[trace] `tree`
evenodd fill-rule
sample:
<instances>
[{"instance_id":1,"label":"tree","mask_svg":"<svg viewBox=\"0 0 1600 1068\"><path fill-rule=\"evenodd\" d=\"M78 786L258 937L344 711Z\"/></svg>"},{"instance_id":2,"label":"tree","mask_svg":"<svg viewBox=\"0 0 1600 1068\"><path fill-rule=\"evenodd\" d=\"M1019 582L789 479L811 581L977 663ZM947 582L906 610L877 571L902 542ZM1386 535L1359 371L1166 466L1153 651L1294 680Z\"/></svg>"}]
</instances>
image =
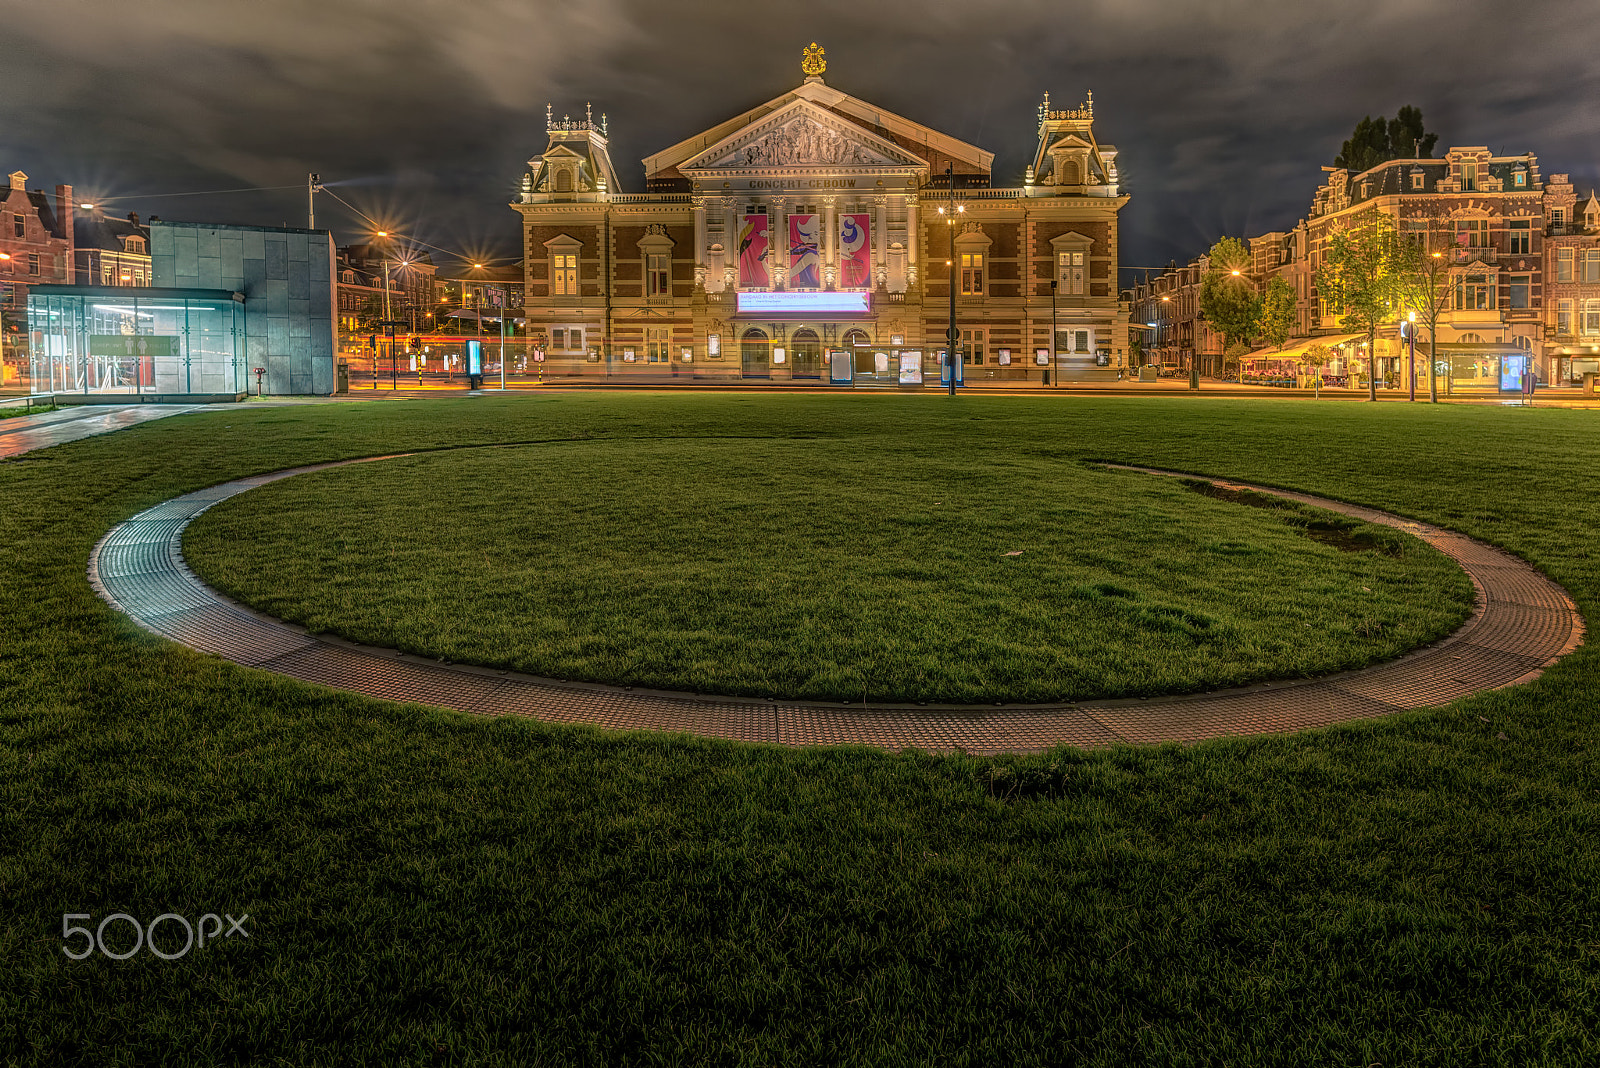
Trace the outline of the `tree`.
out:
<instances>
[{"instance_id":1,"label":"tree","mask_svg":"<svg viewBox=\"0 0 1600 1068\"><path fill-rule=\"evenodd\" d=\"M1357 123L1350 139L1346 140L1334 161L1334 166L1360 172L1397 158L1430 158L1439 135L1425 132L1421 111L1413 106L1403 106L1393 119L1365 117Z\"/></svg>"},{"instance_id":2,"label":"tree","mask_svg":"<svg viewBox=\"0 0 1600 1068\"><path fill-rule=\"evenodd\" d=\"M1430 402L1437 403L1437 367L1435 353L1438 320L1445 311L1449 310L1450 278L1445 252L1448 247L1443 240L1433 241L1434 234L1431 228L1420 243L1405 242L1396 260L1395 296L1403 312L1415 312L1418 325L1426 325L1428 332L1428 361Z\"/></svg>"},{"instance_id":3,"label":"tree","mask_svg":"<svg viewBox=\"0 0 1600 1068\"><path fill-rule=\"evenodd\" d=\"M1269 282L1263 295L1260 317L1260 332L1263 338L1277 350L1281 350L1296 322L1296 299L1293 289L1283 277L1275 275Z\"/></svg>"},{"instance_id":4,"label":"tree","mask_svg":"<svg viewBox=\"0 0 1600 1068\"><path fill-rule=\"evenodd\" d=\"M1367 334L1369 399L1376 401L1376 379L1373 371L1377 328L1393 316L1398 293L1399 281L1410 246L1400 237L1392 217L1372 209L1361 213L1329 238L1317 276L1318 294L1342 314L1339 321L1347 329Z\"/></svg>"},{"instance_id":5,"label":"tree","mask_svg":"<svg viewBox=\"0 0 1600 1068\"><path fill-rule=\"evenodd\" d=\"M1333 351L1326 345L1319 343L1314 343L1306 348L1301 355L1299 362L1304 369L1304 373L1308 378L1312 378L1316 395L1320 398L1321 370L1333 357Z\"/></svg>"},{"instance_id":6,"label":"tree","mask_svg":"<svg viewBox=\"0 0 1600 1068\"><path fill-rule=\"evenodd\" d=\"M1261 315L1261 298L1256 294L1247 274L1250 263L1250 254L1243 242L1236 238L1223 237L1209 251L1209 268L1200 285L1199 308L1202 315L1224 334L1225 348L1237 343L1248 343L1255 335L1259 327Z\"/></svg>"}]
</instances>

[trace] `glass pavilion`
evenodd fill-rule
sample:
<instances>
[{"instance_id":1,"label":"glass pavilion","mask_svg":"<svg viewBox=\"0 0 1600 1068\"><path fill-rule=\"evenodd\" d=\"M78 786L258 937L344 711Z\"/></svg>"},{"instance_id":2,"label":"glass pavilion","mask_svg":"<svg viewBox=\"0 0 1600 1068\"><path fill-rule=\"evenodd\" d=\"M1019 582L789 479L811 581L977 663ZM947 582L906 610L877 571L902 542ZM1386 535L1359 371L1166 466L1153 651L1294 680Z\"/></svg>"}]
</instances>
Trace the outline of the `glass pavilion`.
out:
<instances>
[{"instance_id":1,"label":"glass pavilion","mask_svg":"<svg viewBox=\"0 0 1600 1068\"><path fill-rule=\"evenodd\" d=\"M245 302L242 294L219 290L136 287L36 286L28 294L28 317L33 393L203 395L234 394L248 391L245 361Z\"/></svg>"}]
</instances>

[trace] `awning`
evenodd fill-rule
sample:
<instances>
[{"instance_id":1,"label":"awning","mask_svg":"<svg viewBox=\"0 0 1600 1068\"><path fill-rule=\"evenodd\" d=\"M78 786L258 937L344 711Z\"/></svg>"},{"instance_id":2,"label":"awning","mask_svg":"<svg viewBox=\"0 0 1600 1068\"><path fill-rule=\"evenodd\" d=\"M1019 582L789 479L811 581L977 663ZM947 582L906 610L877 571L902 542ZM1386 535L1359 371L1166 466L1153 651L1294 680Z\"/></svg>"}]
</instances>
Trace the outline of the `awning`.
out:
<instances>
[{"instance_id":1,"label":"awning","mask_svg":"<svg viewBox=\"0 0 1600 1068\"><path fill-rule=\"evenodd\" d=\"M1342 345L1366 340L1364 332L1355 334L1333 335L1294 339L1281 350L1275 350L1269 347L1253 351L1245 355L1242 359L1259 361L1276 360L1299 362L1303 359L1305 352L1314 345L1323 345L1336 350Z\"/></svg>"}]
</instances>

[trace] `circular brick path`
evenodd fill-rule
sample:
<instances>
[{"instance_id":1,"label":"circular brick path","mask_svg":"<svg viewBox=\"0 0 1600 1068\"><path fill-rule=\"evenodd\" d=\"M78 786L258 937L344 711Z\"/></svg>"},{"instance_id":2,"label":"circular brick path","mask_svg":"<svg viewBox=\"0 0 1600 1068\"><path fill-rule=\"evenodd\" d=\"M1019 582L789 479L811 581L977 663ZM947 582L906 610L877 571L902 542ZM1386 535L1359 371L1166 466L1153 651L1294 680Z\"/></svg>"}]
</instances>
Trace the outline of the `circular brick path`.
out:
<instances>
[{"instance_id":1,"label":"circular brick path","mask_svg":"<svg viewBox=\"0 0 1600 1068\"><path fill-rule=\"evenodd\" d=\"M181 534L191 519L219 501L293 475L393 457L377 457L291 469L234 481L166 501L113 528L90 553L89 582L103 598L151 632L240 664L382 699L431 705L486 715L519 714L547 721L625 730L640 729L789 745L845 744L980 753L1040 751L1059 744L1080 746L1175 741L1298 730L1443 704L1478 691L1528 682L1582 641L1583 622L1567 592L1519 559L1454 532L1378 511L1302 494L1221 480L1216 485L1264 492L1412 533L1455 559L1477 586L1477 604L1467 624L1439 643L1365 670L1190 696L1048 705L952 706L874 704L848 705L727 698L567 682L435 661L313 634L235 603L205 585L187 566L181 554ZM1145 468L1123 468L1153 475L1177 474Z\"/></svg>"}]
</instances>

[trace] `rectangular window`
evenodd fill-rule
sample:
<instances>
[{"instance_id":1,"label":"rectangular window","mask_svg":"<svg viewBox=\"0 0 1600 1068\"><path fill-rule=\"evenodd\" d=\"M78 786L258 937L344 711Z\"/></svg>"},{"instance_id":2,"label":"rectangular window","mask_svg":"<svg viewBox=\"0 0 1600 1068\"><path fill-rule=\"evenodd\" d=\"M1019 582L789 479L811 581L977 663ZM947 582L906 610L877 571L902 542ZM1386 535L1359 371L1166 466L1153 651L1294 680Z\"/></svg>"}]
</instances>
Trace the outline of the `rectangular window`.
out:
<instances>
[{"instance_id":1,"label":"rectangular window","mask_svg":"<svg viewBox=\"0 0 1600 1068\"><path fill-rule=\"evenodd\" d=\"M562 351L566 349L566 332L565 328L556 327L551 329L551 341L550 346L552 350Z\"/></svg>"},{"instance_id":2,"label":"rectangular window","mask_svg":"<svg viewBox=\"0 0 1600 1068\"><path fill-rule=\"evenodd\" d=\"M983 265L983 254L962 253L960 257L961 263L961 288L960 292L964 295L981 295L984 290Z\"/></svg>"},{"instance_id":3,"label":"rectangular window","mask_svg":"<svg viewBox=\"0 0 1600 1068\"><path fill-rule=\"evenodd\" d=\"M1531 289L1531 274L1509 275L1509 308L1514 309L1526 309L1530 307Z\"/></svg>"},{"instance_id":4,"label":"rectangular window","mask_svg":"<svg viewBox=\"0 0 1600 1068\"><path fill-rule=\"evenodd\" d=\"M1421 173L1415 173L1411 175L1411 188L1414 190L1423 190L1425 182L1425 176Z\"/></svg>"},{"instance_id":5,"label":"rectangular window","mask_svg":"<svg viewBox=\"0 0 1600 1068\"><path fill-rule=\"evenodd\" d=\"M1457 245L1482 248L1488 246L1488 220L1478 219L1476 220L1458 220L1455 225Z\"/></svg>"},{"instance_id":6,"label":"rectangular window","mask_svg":"<svg viewBox=\"0 0 1600 1068\"><path fill-rule=\"evenodd\" d=\"M669 349L671 338L671 327L651 327L646 329L646 345L647 363L663 363L670 362Z\"/></svg>"},{"instance_id":7,"label":"rectangular window","mask_svg":"<svg viewBox=\"0 0 1600 1068\"><path fill-rule=\"evenodd\" d=\"M28 256L28 274L36 276L40 274L40 258L38 253L30 253Z\"/></svg>"},{"instance_id":8,"label":"rectangular window","mask_svg":"<svg viewBox=\"0 0 1600 1068\"><path fill-rule=\"evenodd\" d=\"M986 363L986 328L962 330L963 364L980 366Z\"/></svg>"},{"instance_id":9,"label":"rectangular window","mask_svg":"<svg viewBox=\"0 0 1600 1068\"><path fill-rule=\"evenodd\" d=\"M1582 327L1582 334L1590 336L1600 335L1600 300L1591 300L1584 301L1584 307Z\"/></svg>"},{"instance_id":10,"label":"rectangular window","mask_svg":"<svg viewBox=\"0 0 1600 1068\"><path fill-rule=\"evenodd\" d=\"M1062 295L1082 296L1084 292L1084 278L1085 254L1079 250L1074 252L1062 252L1058 254L1058 266L1059 288Z\"/></svg>"},{"instance_id":11,"label":"rectangular window","mask_svg":"<svg viewBox=\"0 0 1600 1068\"><path fill-rule=\"evenodd\" d=\"M25 218L22 214L13 214L14 233L16 237L25 237L26 233Z\"/></svg>"},{"instance_id":12,"label":"rectangular window","mask_svg":"<svg viewBox=\"0 0 1600 1068\"><path fill-rule=\"evenodd\" d=\"M648 285L648 295L654 297L671 296L669 265L669 258L666 254L652 253L647 255L646 273Z\"/></svg>"},{"instance_id":13,"label":"rectangular window","mask_svg":"<svg viewBox=\"0 0 1600 1068\"><path fill-rule=\"evenodd\" d=\"M1582 281L1587 282L1600 282L1600 249L1592 249L1584 251Z\"/></svg>"},{"instance_id":14,"label":"rectangular window","mask_svg":"<svg viewBox=\"0 0 1600 1068\"><path fill-rule=\"evenodd\" d=\"M1526 220L1515 220L1508 223L1508 253L1513 254L1529 254L1531 250L1531 235L1530 222Z\"/></svg>"},{"instance_id":15,"label":"rectangular window","mask_svg":"<svg viewBox=\"0 0 1600 1068\"><path fill-rule=\"evenodd\" d=\"M575 254L557 254L552 257L553 294L560 296L574 296L578 295L577 280L577 258Z\"/></svg>"},{"instance_id":16,"label":"rectangular window","mask_svg":"<svg viewBox=\"0 0 1600 1068\"><path fill-rule=\"evenodd\" d=\"M1526 172L1518 170L1514 174L1514 186L1520 188L1526 186Z\"/></svg>"},{"instance_id":17,"label":"rectangular window","mask_svg":"<svg viewBox=\"0 0 1600 1068\"><path fill-rule=\"evenodd\" d=\"M1556 282L1571 282L1573 277L1574 250L1568 247L1557 249L1556 262Z\"/></svg>"},{"instance_id":18,"label":"rectangular window","mask_svg":"<svg viewBox=\"0 0 1600 1068\"><path fill-rule=\"evenodd\" d=\"M1455 303L1457 310L1492 310L1494 306L1492 291L1486 275L1480 274L1456 276Z\"/></svg>"},{"instance_id":19,"label":"rectangular window","mask_svg":"<svg viewBox=\"0 0 1600 1068\"><path fill-rule=\"evenodd\" d=\"M1402 226L1402 231L1405 238L1414 244L1425 246L1430 221L1424 218L1418 219L1403 219Z\"/></svg>"},{"instance_id":20,"label":"rectangular window","mask_svg":"<svg viewBox=\"0 0 1600 1068\"><path fill-rule=\"evenodd\" d=\"M1565 209L1560 207L1551 209L1551 224L1554 229L1559 230L1563 228L1565 223Z\"/></svg>"},{"instance_id":21,"label":"rectangular window","mask_svg":"<svg viewBox=\"0 0 1600 1068\"><path fill-rule=\"evenodd\" d=\"M584 331L580 328L572 328L568 330L568 351L584 351Z\"/></svg>"},{"instance_id":22,"label":"rectangular window","mask_svg":"<svg viewBox=\"0 0 1600 1068\"><path fill-rule=\"evenodd\" d=\"M1573 300L1562 300L1557 303L1556 333L1563 336L1572 334Z\"/></svg>"},{"instance_id":23,"label":"rectangular window","mask_svg":"<svg viewBox=\"0 0 1600 1068\"><path fill-rule=\"evenodd\" d=\"M1475 162L1464 162L1460 165L1461 187L1462 191L1475 191L1477 168Z\"/></svg>"}]
</instances>

